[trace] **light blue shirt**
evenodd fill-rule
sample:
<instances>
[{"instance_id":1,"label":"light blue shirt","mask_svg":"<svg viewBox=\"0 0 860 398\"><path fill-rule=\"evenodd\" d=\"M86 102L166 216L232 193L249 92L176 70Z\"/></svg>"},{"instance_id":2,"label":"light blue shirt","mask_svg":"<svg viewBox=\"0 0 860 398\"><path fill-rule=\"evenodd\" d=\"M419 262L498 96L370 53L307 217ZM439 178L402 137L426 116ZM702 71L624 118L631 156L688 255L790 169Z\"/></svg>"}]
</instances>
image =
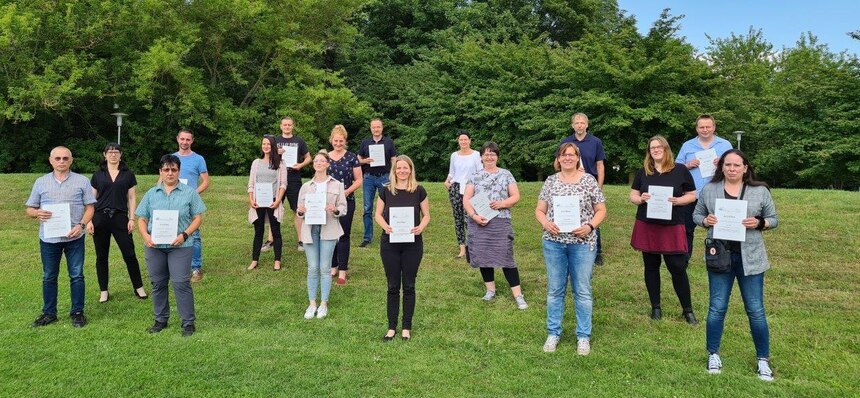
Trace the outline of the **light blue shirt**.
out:
<instances>
[{"instance_id":1,"label":"light blue shirt","mask_svg":"<svg viewBox=\"0 0 860 398\"><path fill-rule=\"evenodd\" d=\"M718 158L723 154L732 148L732 144L727 140L715 135L711 146L707 148L701 146L697 136L685 142L682 146L676 157L675 162L685 164L690 161L695 159L696 152L712 148L714 149ZM689 170L693 178L696 189L697 199L701 193L703 187L710 182L711 177L703 178L699 166Z\"/></svg>"},{"instance_id":2,"label":"light blue shirt","mask_svg":"<svg viewBox=\"0 0 860 398\"><path fill-rule=\"evenodd\" d=\"M154 210L178 210L179 217L177 235L186 230L191 223L194 217L205 212L207 209L200 196L192 187L180 183L168 194L164 189L163 184L152 187L144 196L140 203L136 208L135 215L147 220L147 232L152 234L152 223L150 222ZM192 240L187 238L181 247L188 247L192 246ZM166 244L158 244L155 248L173 248L173 246Z\"/></svg>"},{"instance_id":3,"label":"light blue shirt","mask_svg":"<svg viewBox=\"0 0 860 398\"><path fill-rule=\"evenodd\" d=\"M37 179L25 206L39 209L45 205L65 203L70 203L71 227L81 222L86 205L90 205L96 203L89 180L81 175L70 171L64 181L58 181L55 177L53 171ZM72 238L61 237L49 238L44 238L44 223L40 223L39 238L46 243L58 243L67 242L82 238L85 234Z\"/></svg>"},{"instance_id":4,"label":"light blue shirt","mask_svg":"<svg viewBox=\"0 0 860 398\"><path fill-rule=\"evenodd\" d=\"M181 161L179 178L187 180L187 185L195 189L196 190L198 186L198 181L201 174L208 173L208 171L205 160L202 156L192 151L192 154L184 156L179 154L179 152L174 153Z\"/></svg>"}]
</instances>

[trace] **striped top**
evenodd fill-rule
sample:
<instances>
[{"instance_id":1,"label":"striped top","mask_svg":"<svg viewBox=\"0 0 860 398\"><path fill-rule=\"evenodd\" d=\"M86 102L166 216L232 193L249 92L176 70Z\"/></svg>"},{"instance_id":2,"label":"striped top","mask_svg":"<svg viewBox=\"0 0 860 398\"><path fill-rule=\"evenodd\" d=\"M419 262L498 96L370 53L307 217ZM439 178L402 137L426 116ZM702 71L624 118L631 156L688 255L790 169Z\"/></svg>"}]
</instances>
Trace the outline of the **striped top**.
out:
<instances>
[{"instance_id":1,"label":"striped top","mask_svg":"<svg viewBox=\"0 0 860 398\"><path fill-rule=\"evenodd\" d=\"M69 171L64 181L58 181L55 177L53 171L37 179L26 203L26 207L39 208L46 205L65 203L70 203L71 226L80 223L86 206L96 203L89 180L82 175ZM54 238L44 238L44 224L40 223L39 237L45 243L58 243L67 242L82 238L86 234L82 234L75 238L58 237Z\"/></svg>"}]
</instances>

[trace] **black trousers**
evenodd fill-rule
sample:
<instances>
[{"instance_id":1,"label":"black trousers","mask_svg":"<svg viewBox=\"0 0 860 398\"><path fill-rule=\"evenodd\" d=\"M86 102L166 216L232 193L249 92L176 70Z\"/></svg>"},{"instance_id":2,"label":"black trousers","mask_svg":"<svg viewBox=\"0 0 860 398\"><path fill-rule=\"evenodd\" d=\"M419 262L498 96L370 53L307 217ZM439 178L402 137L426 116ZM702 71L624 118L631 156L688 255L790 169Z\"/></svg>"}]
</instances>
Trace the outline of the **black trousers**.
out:
<instances>
[{"instance_id":1,"label":"black trousers","mask_svg":"<svg viewBox=\"0 0 860 398\"><path fill-rule=\"evenodd\" d=\"M697 204L697 200L683 207L683 212L685 219L685 228L686 232L688 249L687 258L688 262L692 255L694 235L696 225L693 220L693 214Z\"/></svg>"},{"instance_id":2,"label":"black trousers","mask_svg":"<svg viewBox=\"0 0 860 398\"><path fill-rule=\"evenodd\" d=\"M274 261L281 261L282 248L283 244L280 223L274 215L275 209L267 207L259 207L256 209L257 219L253 222L254 230L254 237L252 245L252 261L259 261L262 244L265 224L267 217L270 223L273 241L272 246L274 253Z\"/></svg>"},{"instance_id":3,"label":"black trousers","mask_svg":"<svg viewBox=\"0 0 860 398\"><path fill-rule=\"evenodd\" d=\"M411 330L415 304L415 283L419 266L423 256L423 242L420 237L416 237L416 243L395 243L381 242L380 247L380 253L386 275L388 288L387 293L387 308L388 328L393 330L397 328L400 303L400 296L401 286L403 292L402 301L403 309L402 328Z\"/></svg>"},{"instance_id":4,"label":"black trousers","mask_svg":"<svg viewBox=\"0 0 860 398\"><path fill-rule=\"evenodd\" d=\"M689 281L686 269L688 263L686 254L661 254L647 253L643 252L644 272L644 278L652 308L657 308L661 307L660 288L660 277L661 255L671 275L673 286L683 310L686 312L692 311L690 287Z\"/></svg>"},{"instance_id":5,"label":"black trousers","mask_svg":"<svg viewBox=\"0 0 860 398\"><path fill-rule=\"evenodd\" d=\"M112 235L122 254L133 288L137 289L143 286L139 262L136 256L132 235L128 232L127 225L129 220L126 213L113 213L112 217L102 211L97 211L92 220L94 228L93 240L96 253L96 269L99 286L101 291L107 291L109 280L109 262L110 240Z\"/></svg>"},{"instance_id":6,"label":"black trousers","mask_svg":"<svg viewBox=\"0 0 860 398\"><path fill-rule=\"evenodd\" d=\"M512 288L520 285L520 279L519 275L518 268L501 268L507 281ZM494 268L490 267L480 267L480 270L484 283L494 282Z\"/></svg>"},{"instance_id":7,"label":"black trousers","mask_svg":"<svg viewBox=\"0 0 860 398\"><path fill-rule=\"evenodd\" d=\"M352 200L347 199L347 213L344 215L338 218L344 233L339 239L334 250L332 258L332 268L336 268L341 271L345 271L348 270L348 264L350 253L350 248L351 238L350 240L351 231L356 204L354 199Z\"/></svg>"}]
</instances>

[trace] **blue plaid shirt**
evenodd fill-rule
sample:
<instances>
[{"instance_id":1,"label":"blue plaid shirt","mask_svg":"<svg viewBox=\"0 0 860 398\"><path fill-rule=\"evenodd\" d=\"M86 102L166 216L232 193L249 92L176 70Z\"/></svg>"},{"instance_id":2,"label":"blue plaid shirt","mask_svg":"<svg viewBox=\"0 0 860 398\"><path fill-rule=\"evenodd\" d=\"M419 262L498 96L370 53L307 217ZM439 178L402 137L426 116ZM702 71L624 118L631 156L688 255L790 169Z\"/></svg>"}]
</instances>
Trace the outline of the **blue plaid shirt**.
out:
<instances>
[{"instance_id":1,"label":"blue plaid shirt","mask_svg":"<svg viewBox=\"0 0 860 398\"><path fill-rule=\"evenodd\" d=\"M65 203L70 203L71 227L81 222L85 206L95 204L96 200L88 179L82 175L69 171L64 181L58 181L55 177L53 171L37 179L25 206L39 209L45 205ZM74 238L59 237L51 238L44 238L44 224L40 223L39 238L46 243L58 243L67 242L82 238L85 234L83 233Z\"/></svg>"},{"instance_id":2,"label":"blue plaid shirt","mask_svg":"<svg viewBox=\"0 0 860 398\"><path fill-rule=\"evenodd\" d=\"M147 232L152 234L152 223L150 222L154 210L178 210L179 217L177 235L186 230L191 223L194 217L205 212L207 209L200 196L193 187L184 184L178 183L169 195L164 189L163 185L160 184L150 189L144 196L140 203L136 208L135 215L147 220ZM188 247L192 246L192 240L187 238L181 247ZM170 244L158 244L155 248L173 248Z\"/></svg>"}]
</instances>

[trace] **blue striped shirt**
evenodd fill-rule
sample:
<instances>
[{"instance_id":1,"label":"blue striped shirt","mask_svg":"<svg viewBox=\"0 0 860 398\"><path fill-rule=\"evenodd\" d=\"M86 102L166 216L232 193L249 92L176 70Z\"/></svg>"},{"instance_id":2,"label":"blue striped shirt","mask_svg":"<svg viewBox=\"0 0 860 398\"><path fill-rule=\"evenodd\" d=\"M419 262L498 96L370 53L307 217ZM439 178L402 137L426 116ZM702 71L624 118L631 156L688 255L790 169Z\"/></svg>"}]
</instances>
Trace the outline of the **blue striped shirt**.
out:
<instances>
[{"instance_id":1,"label":"blue striped shirt","mask_svg":"<svg viewBox=\"0 0 860 398\"><path fill-rule=\"evenodd\" d=\"M150 221L154 210L178 210L179 217L177 235L186 230L191 223L194 217L205 212L207 209L200 196L194 188L184 184L178 183L174 189L168 194L164 189L162 184L152 187L144 196L140 203L136 208L135 215L147 220L147 232L152 234L152 224ZM181 247L188 247L192 246L192 240L187 238ZM168 244L159 244L155 248L173 248Z\"/></svg>"},{"instance_id":2,"label":"blue striped shirt","mask_svg":"<svg viewBox=\"0 0 860 398\"><path fill-rule=\"evenodd\" d=\"M37 179L25 206L39 209L45 205L65 203L70 203L71 226L80 223L86 206L96 203L89 180L82 175L69 171L64 181L58 181L55 177L53 171ZM40 223L39 237L45 243L58 243L67 242L82 238L86 234L82 234L75 238L58 237L54 238L44 238L44 224Z\"/></svg>"}]
</instances>

